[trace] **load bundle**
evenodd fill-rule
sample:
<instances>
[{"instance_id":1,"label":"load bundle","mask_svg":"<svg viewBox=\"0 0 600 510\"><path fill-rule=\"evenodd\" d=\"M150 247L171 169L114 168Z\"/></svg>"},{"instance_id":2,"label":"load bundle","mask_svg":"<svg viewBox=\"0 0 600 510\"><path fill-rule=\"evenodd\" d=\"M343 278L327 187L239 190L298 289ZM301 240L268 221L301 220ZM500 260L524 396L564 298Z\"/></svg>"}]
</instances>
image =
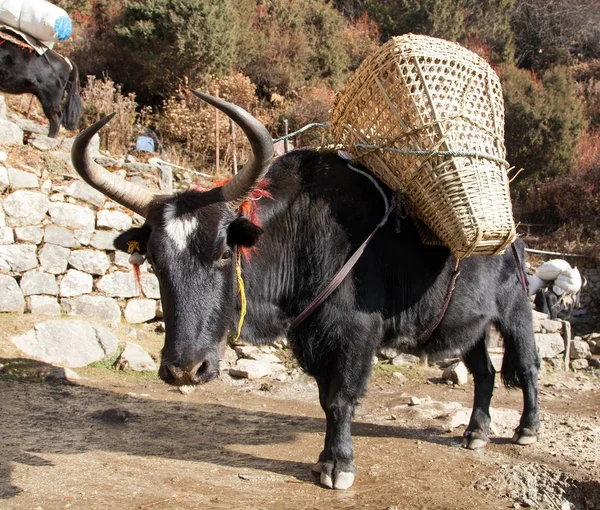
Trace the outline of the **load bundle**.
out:
<instances>
[{"instance_id":1,"label":"load bundle","mask_svg":"<svg viewBox=\"0 0 600 510\"><path fill-rule=\"evenodd\" d=\"M390 187L407 197L411 213L427 227L419 230L424 242L445 244L458 259L474 255L501 254L516 236L509 191L504 141L504 104L499 78L484 59L455 43L420 35L409 34L393 38L363 62L346 87L338 96L332 110L332 130L335 140L370 169Z\"/></svg>"},{"instance_id":2,"label":"load bundle","mask_svg":"<svg viewBox=\"0 0 600 510\"><path fill-rule=\"evenodd\" d=\"M57 41L63 41L71 35L72 23L66 11L44 0L0 0L0 24L4 24L17 34L21 36L34 47L46 47L51 49Z\"/></svg>"},{"instance_id":3,"label":"load bundle","mask_svg":"<svg viewBox=\"0 0 600 510\"><path fill-rule=\"evenodd\" d=\"M571 267L569 263L562 259L553 259L542 264L532 275L528 275L528 280L529 294L534 295L540 290L548 287L552 284L552 291L558 296L562 296L566 294L575 294L582 288L582 278L579 270L575 267Z\"/></svg>"}]
</instances>

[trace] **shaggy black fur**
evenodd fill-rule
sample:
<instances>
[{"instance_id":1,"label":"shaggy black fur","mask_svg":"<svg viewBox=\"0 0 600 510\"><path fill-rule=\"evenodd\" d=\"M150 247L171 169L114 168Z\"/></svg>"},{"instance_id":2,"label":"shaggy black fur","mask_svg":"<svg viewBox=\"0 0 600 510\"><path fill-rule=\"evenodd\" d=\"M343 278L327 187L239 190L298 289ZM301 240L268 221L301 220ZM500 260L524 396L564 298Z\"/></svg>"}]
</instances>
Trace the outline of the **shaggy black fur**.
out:
<instances>
[{"instance_id":1,"label":"shaggy black fur","mask_svg":"<svg viewBox=\"0 0 600 510\"><path fill-rule=\"evenodd\" d=\"M194 193L195 209L189 209L190 193L169 200L184 217L197 216L198 225L185 250L177 250L164 229L164 202L155 204L147 224L151 230L147 247L160 281L167 330L160 376L170 384L187 384L206 381L215 375L220 341L237 323L240 307L236 289L233 250L237 244L256 245L242 263L249 308L241 336L258 344L286 334L301 366L318 381L321 403L327 418L327 432L320 460L323 472L334 480L341 472L354 472L350 420L370 374L372 357L380 346L389 345L431 354L460 351L475 380L474 408L464 444L472 449L486 442L490 422L489 409L495 373L485 346L492 323L504 337L505 351L502 373L504 384L523 388L524 409L515 439L534 439L538 429L537 384L538 361L533 334L531 309L528 297L520 282L517 264L509 249L503 256L475 257L464 260L452 299L443 320L429 338L417 341L436 320L442 306L455 261L448 249L422 244L410 219L401 220L399 234L394 217L378 232L348 277L318 309L296 329L289 329L293 320L328 282L384 216L385 208L381 195L369 180L348 168L346 162L336 154L298 150L276 160L268 174L272 199L261 198L259 216L262 233L250 223L241 223L227 205L213 201L210 194ZM523 261L523 244L517 240L517 249Z\"/></svg>"},{"instance_id":2,"label":"shaggy black fur","mask_svg":"<svg viewBox=\"0 0 600 510\"><path fill-rule=\"evenodd\" d=\"M50 124L48 136L53 138L57 136L61 123L66 129L73 130L77 128L82 114L82 102L79 92L79 77L76 65L71 60L72 70L62 57L52 50L47 50L43 56L26 48L22 48L11 42L2 40L0 47L0 91L11 94L18 94L31 93L37 97ZM61 104L64 93L67 88L67 96L63 110Z\"/></svg>"}]
</instances>

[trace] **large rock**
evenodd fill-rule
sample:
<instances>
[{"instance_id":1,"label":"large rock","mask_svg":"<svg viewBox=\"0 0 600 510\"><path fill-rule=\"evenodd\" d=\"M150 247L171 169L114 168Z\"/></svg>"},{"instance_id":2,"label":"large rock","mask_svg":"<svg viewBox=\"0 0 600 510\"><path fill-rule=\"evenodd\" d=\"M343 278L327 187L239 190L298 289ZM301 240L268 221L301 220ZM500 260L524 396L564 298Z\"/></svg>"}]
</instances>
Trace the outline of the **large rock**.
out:
<instances>
[{"instance_id":1,"label":"large rock","mask_svg":"<svg viewBox=\"0 0 600 510\"><path fill-rule=\"evenodd\" d=\"M400 366L408 364L415 364L420 362L419 357L409 354L401 353L395 357L391 360L391 364L395 366Z\"/></svg>"},{"instance_id":2,"label":"large rock","mask_svg":"<svg viewBox=\"0 0 600 510\"><path fill-rule=\"evenodd\" d=\"M102 210L97 213L97 226L100 227L121 231L131 228L132 224L132 218L127 214L120 211Z\"/></svg>"},{"instance_id":3,"label":"large rock","mask_svg":"<svg viewBox=\"0 0 600 510\"><path fill-rule=\"evenodd\" d=\"M40 264L45 271L54 274L61 274L66 271L70 250L61 246L46 243L41 249L39 253Z\"/></svg>"},{"instance_id":4,"label":"large rock","mask_svg":"<svg viewBox=\"0 0 600 510\"><path fill-rule=\"evenodd\" d=\"M160 292L159 283L157 278L154 274L150 273L142 274L140 279L143 292L146 297L152 299L161 299Z\"/></svg>"},{"instance_id":5,"label":"large rock","mask_svg":"<svg viewBox=\"0 0 600 510\"><path fill-rule=\"evenodd\" d=\"M115 365L121 370L146 371L153 371L157 370L157 365L150 355L140 346L134 343L130 343L128 342L124 350L120 355Z\"/></svg>"},{"instance_id":6,"label":"large rock","mask_svg":"<svg viewBox=\"0 0 600 510\"><path fill-rule=\"evenodd\" d=\"M229 369L229 374L234 377L252 379L250 380L257 379L273 374L273 364L269 362L244 359L239 359L235 365Z\"/></svg>"},{"instance_id":7,"label":"large rock","mask_svg":"<svg viewBox=\"0 0 600 510\"><path fill-rule=\"evenodd\" d=\"M33 314L39 315L60 316L61 314L61 309L56 297L45 295L33 295L26 298L26 311Z\"/></svg>"},{"instance_id":8,"label":"large rock","mask_svg":"<svg viewBox=\"0 0 600 510\"><path fill-rule=\"evenodd\" d=\"M83 181L75 181L65 190L65 194L86 202L98 207L102 207L106 200L106 196Z\"/></svg>"},{"instance_id":9,"label":"large rock","mask_svg":"<svg viewBox=\"0 0 600 510\"><path fill-rule=\"evenodd\" d=\"M5 189L6 191L10 185L10 183L8 179L8 169L4 166L0 165L0 193L4 193ZM5 154L3 151L1 154Z\"/></svg>"},{"instance_id":10,"label":"large rock","mask_svg":"<svg viewBox=\"0 0 600 510\"><path fill-rule=\"evenodd\" d=\"M570 358L573 360L580 359L584 359L591 358L592 354L588 343L582 340L572 340L570 347Z\"/></svg>"},{"instance_id":11,"label":"large rock","mask_svg":"<svg viewBox=\"0 0 600 510\"><path fill-rule=\"evenodd\" d=\"M155 318L156 314L156 301L149 299L130 299L128 302L124 311L124 315L127 322L135 324L146 322Z\"/></svg>"},{"instance_id":12,"label":"large rock","mask_svg":"<svg viewBox=\"0 0 600 510\"><path fill-rule=\"evenodd\" d=\"M561 321L549 319L542 319L539 321L542 331L549 333L554 333L562 331L563 325Z\"/></svg>"},{"instance_id":13,"label":"large rock","mask_svg":"<svg viewBox=\"0 0 600 510\"><path fill-rule=\"evenodd\" d=\"M17 272L23 272L34 268L39 265L36 253L37 246L32 245L18 244L20 245L12 244L14 245L2 246L0 244L0 258L4 259L11 267L12 271Z\"/></svg>"},{"instance_id":14,"label":"large rock","mask_svg":"<svg viewBox=\"0 0 600 510\"><path fill-rule=\"evenodd\" d=\"M133 273L127 273L118 271L104 276L96 283L97 290L111 297L127 298L139 296L139 290L137 287Z\"/></svg>"},{"instance_id":15,"label":"large rock","mask_svg":"<svg viewBox=\"0 0 600 510\"><path fill-rule=\"evenodd\" d=\"M93 279L91 275L71 268L62 279L60 283L60 297L72 297L90 293L92 291L93 283Z\"/></svg>"},{"instance_id":16,"label":"large rock","mask_svg":"<svg viewBox=\"0 0 600 510\"><path fill-rule=\"evenodd\" d=\"M589 363L588 359L575 359L571 361L570 366L572 370L584 370L588 368L589 367Z\"/></svg>"},{"instance_id":17,"label":"large rock","mask_svg":"<svg viewBox=\"0 0 600 510\"><path fill-rule=\"evenodd\" d=\"M28 139L28 145L32 146L42 151L49 151L55 149L61 143L59 139L54 139L47 136L41 134L33 133Z\"/></svg>"},{"instance_id":18,"label":"large rock","mask_svg":"<svg viewBox=\"0 0 600 510\"><path fill-rule=\"evenodd\" d=\"M86 250L77 250L71 251L68 261L71 266L87 273L95 275L104 275L111 265L107 254L102 251L85 249Z\"/></svg>"},{"instance_id":19,"label":"large rock","mask_svg":"<svg viewBox=\"0 0 600 510\"><path fill-rule=\"evenodd\" d=\"M393 359L400 354L398 350L392 347L383 347L379 349L378 354L380 357L386 360L391 360Z\"/></svg>"},{"instance_id":20,"label":"large rock","mask_svg":"<svg viewBox=\"0 0 600 510\"><path fill-rule=\"evenodd\" d=\"M0 165L0 193L2 193L7 189L9 188L10 183L8 177L8 171L6 167L4 166Z\"/></svg>"},{"instance_id":21,"label":"large rock","mask_svg":"<svg viewBox=\"0 0 600 510\"><path fill-rule=\"evenodd\" d=\"M31 173L20 170L12 167L8 167L8 174L10 185L11 190L26 189L39 189L39 181L37 176Z\"/></svg>"},{"instance_id":22,"label":"large rock","mask_svg":"<svg viewBox=\"0 0 600 510\"><path fill-rule=\"evenodd\" d=\"M446 380L452 381L455 385L463 385L467 384L468 380L468 372L467 368L463 362L455 363L448 367L443 371L442 378Z\"/></svg>"},{"instance_id":23,"label":"large rock","mask_svg":"<svg viewBox=\"0 0 600 510\"><path fill-rule=\"evenodd\" d=\"M544 359L554 358L564 352L565 349L563 337L558 333L536 333L535 338L539 356Z\"/></svg>"},{"instance_id":24,"label":"large rock","mask_svg":"<svg viewBox=\"0 0 600 510\"><path fill-rule=\"evenodd\" d=\"M7 109L5 99L3 95L0 95L0 120L6 120L7 118Z\"/></svg>"},{"instance_id":25,"label":"large rock","mask_svg":"<svg viewBox=\"0 0 600 510\"><path fill-rule=\"evenodd\" d=\"M11 122L7 120L0 120L0 139L5 146L10 145L23 145L23 131L18 125Z\"/></svg>"},{"instance_id":26,"label":"large rock","mask_svg":"<svg viewBox=\"0 0 600 510\"><path fill-rule=\"evenodd\" d=\"M92 210L86 207L59 202L52 202L49 207L49 213L54 224L59 226L66 227L76 230L80 229L86 232L93 232L95 225L95 216Z\"/></svg>"},{"instance_id":27,"label":"large rock","mask_svg":"<svg viewBox=\"0 0 600 510\"><path fill-rule=\"evenodd\" d=\"M48 197L41 193L23 190L18 190L9 195L4 201L3 205L6 216L6 222L8 226L15 227L38 225L42 223L49 208L50 203Z\"/></svg>"},{"instance_id":28,"label":"large rock","mask_svg":"<svg viewBox=\"0 0 600 510\"><path fill-rule=\"evenodd\" d=\"M18 227L14 229L15 236L17 241L22 242L34 244L39 245L43 238L44 232L42 227L36 226L31 226L27 227Z\"/></svg>"},{"instance_id":29,"label":"large rock","mask_svg":"<svg viewBox=\"0 0 600 510\"><path fill-rule=\"evenodd\" d=\"M95 230L92 236L89 244L94 248L99 250L110 251L115 250L113 243L115 238L120 234L116 231L112 230L107 231L103 230Z\"/></svg>"},{"instance_id":30,"label":"large rock","mask_svg":"<svg viewBox=\"0 0 600 510\"><path fill-rule=\"evenodd\" d=\"M10 274L12 270L11 269L10 265L3 259L0 256L0 274L6 274L6 275Z\"/></svg>"},{"instance_id":31,"label":"large rock","mask_svg":"<svg viewBox=\"0 0 600 510\"><path fill-rule=\"evenodd\" d=\"M3 201L1 197L0 199L0 227L5 227L6 225L6 217L2 203ZM0 187L0 192L1 194L2 190ZM1 166L0 169L2 168Z\"/></svg>"},{"instance_id":32,"label":"large rock","mask_svg":"<svg viewBox=\"0 0 600 510\"><path fill-rule=\"evenodd\" d=\"M23 313L25 308L25 300L21 290L15 279L9 276L0 275L0 312L10 312Z\"/></svg>"},{"instance_id":33,"label":"large rock","mask_svg":"<svg viewBox=\"0 0 600 510\"><path fill-rule=\"evenodd\" d=\"M44 233L44 242L67 248L77 248L81 246L79 242L75 238L73 233L70 229L53 225L46 225Z\"/></svg>"},{"instance_id":34,"label":"large rock","mask_svg":"<svg viewBox=\"0 0 600 510\"><path fill-rule=\"evenodd\" d=\"M0 226L0 245L5 245L14 244L15 240L15 238L14 233L12 228L3 226Z\"/></svg>"},{"instance_id":35,"label":"large rock","mask_svg":"<svg viewBox=\"0 0 600 510\"><path fill-rule=\"evenodd\" d=\"M91 158L96 158L100 156L100 138L98 134L95 134L91 139L88 145L87 151ZM62 143L62 148L70 153L75 138L65 138Z\"/></svg>"},{"instance_id":36,"label":"large rock","mask_svg":"<svg viewBox=\"0 0 600 510\"><path fill-rule=\"evenodd\" d=\"M74 298L61 300L61 307L65 314L85 317L113 323L118 323L121 319L121 310L116 300L108 297L88 295L84 295Z\"/></svg>"},{"instance_id":37,"label":"large rock","mask_svg":"<svg viewBox=\"0 0 600 510\"><path fill-rule=\"evenodd\" d=\"M39 271L31 271L22 275L20 286L25 296L38 295L44 294L54 296L58 295L58 287L55 276L52 274L46 273Z\"/></svg>"},{"instance_id":38,"label":"large rock","mask_svg":"<svg viewBox=\"0 0 600 510\"><path fill-rule=\"evenodd\" d=\"M118 340L106 327L82 321L73 321L57 320L39 323L31 330L23 335L12 337L12 342L24 353L51 364L72 368L85 366L93 362L102 360L111 356L115 353L118 346Z\"/></svg>"}]
</instances>

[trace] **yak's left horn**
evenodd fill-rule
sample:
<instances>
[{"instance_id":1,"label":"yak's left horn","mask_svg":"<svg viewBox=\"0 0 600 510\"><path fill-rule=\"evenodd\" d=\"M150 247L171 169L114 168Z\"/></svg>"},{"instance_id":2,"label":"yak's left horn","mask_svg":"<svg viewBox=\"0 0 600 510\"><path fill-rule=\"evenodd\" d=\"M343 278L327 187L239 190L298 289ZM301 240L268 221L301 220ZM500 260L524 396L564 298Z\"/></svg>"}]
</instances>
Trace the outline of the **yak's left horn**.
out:
<instances>
[{"instance_id":1,"label":"yak's left horn","mask_svg":"<svg viewBox=\"0 0 600 510\"><path fill-rule=\"evenodd\" d=\"M235 210L252 192L267 172L273 158L274 151L273 142L270 134L262 123L241 107L235 105L220 99L192 90L195 95L222 111L237 124L239 125L248 139L252 148L252 154L248 161L236 176L223 186L222 190L223 198Z\"/></svg>"},{"instance_id":2,"label":"yak's left horn","mask_svg":"<svg viewBox=\"0 0 600 510\"><path fill-rule=\"evenodd\" d=\"M98 131L112 119L114 112L100 120L79 133L72 146L71 155L73 166L85 182L118 203L140 215L146 218L148 211L148 206L155 196L152 192L111 173L92 159L87 149L90 140Z\"/></svg>"}]
</instances>

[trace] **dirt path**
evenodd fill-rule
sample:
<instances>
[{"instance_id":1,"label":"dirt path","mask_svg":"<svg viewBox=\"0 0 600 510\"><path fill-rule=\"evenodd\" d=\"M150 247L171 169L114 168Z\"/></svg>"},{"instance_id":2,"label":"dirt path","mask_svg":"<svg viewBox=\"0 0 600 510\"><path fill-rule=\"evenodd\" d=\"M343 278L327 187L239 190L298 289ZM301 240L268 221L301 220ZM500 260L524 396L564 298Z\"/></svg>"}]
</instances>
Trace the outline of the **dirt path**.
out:
<instances>
[{"instance_id":1,"label":"dirt path","mask_svg":"<svg viewBox=\"0 0 600 510\"><path fill-rule=\"evenodd\" d=\"M441 403L456 402L469 407L473 389L471 384L457 389L427 382L433 372L418 370L408 373L407 383L400 388L387 373L377 371L353 425L358 473L355 487L343 493L318 487L309 472L322 447L325 426L314 383L303 375L282 383L241 382L223 378L185 396L155 379L129 375L101 368L84 371L85 378L76 386L37 381L48 368L39 363L3 357L0 361L5 367L0 374L0 508L19 509L98 508L141 509L379 509L511 509L516 502L538 501L547 508L600 508L600 385L597 378L557 375L545 377L540 387L544 433L541 442L526 448L509 444L510 429L502 429L484 453L460 449L461 427L449 431L443 414L433 419L402 403L412 396ZM497 389L493 405L509 413L521 410L521 393ZM566 498L574 506L564 506Z\"/></svg>"}]
</instances>

